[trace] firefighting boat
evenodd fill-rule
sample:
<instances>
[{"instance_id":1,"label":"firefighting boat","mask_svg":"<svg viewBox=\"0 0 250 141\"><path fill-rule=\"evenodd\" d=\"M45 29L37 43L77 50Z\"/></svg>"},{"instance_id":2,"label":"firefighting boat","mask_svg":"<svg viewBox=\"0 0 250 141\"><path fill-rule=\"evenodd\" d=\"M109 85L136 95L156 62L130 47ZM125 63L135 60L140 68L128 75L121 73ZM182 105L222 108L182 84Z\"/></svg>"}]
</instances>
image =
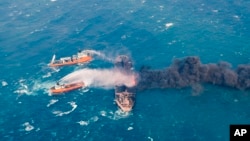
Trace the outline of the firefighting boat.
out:
<instances>
[{"instance_id":1,"label":"firefighting boat","mask_svg":"<svg viewBox=\"0 0 250 141\"><path fill-rule=\"evenodd\" d=\"M82 50L84 51L80 51L75 55L74 55L71 57L65 57L61 58L58 60L56 60L56 56L54 54L51 61L49 65L51 67L58 67L62 66L71 65L82 63L86 63L92 60L92 56L91 55L88 51L89 50Z\"/></svg>"},{"instance_id":2,"label":"firefighting boat","mask_svg":"<svg viewBox=\"0 0 250 141\"><path fill-rule=\"evenodd\" d=\"M74 90L79 89L85 86L83 82L79 82L67 84L60 84L58 81L57 84L54 86L50 88L50 91L52 94L53 95L59 94L67 92Z\"/></svg>"}]
</instances>

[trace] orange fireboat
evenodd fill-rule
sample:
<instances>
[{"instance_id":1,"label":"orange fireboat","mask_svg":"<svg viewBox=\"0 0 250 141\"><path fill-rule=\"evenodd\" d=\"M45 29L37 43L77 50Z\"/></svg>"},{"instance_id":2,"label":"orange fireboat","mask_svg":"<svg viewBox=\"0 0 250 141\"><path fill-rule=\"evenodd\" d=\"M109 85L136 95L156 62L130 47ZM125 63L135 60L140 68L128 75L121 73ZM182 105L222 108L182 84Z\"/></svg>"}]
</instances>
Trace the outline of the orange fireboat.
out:
<instances>
[{"instance_id":1,"label":"orange fireboat","mask_svg":"<svg viewBox=\"0 0 250 141\"><path fill-rule=\"evenodd\" d=\"M48 65L51 67L57 67L69 65L72 65L80 63L86 63L92 60L92 57L88 51L87 50L85 51L80 51L76 54L78 55L74 55L71 57L65 57L58 59L60 60L55 60L56 56L54 54L53 56L50 64Z\"/></svg>"},{"instance_id":2,"label":"orange fireboat","mask_svg":"<svg viewBox=\"0 0 250 141\"><path fill-rule=\"evenodd\" d=\"M67 92L81 88L85 86L83 82L79 82L68 84L59 84L59 82L56 82L58 83L54 86L50 88L51 93L54 95Z\"/></svg>"}]
</instances>

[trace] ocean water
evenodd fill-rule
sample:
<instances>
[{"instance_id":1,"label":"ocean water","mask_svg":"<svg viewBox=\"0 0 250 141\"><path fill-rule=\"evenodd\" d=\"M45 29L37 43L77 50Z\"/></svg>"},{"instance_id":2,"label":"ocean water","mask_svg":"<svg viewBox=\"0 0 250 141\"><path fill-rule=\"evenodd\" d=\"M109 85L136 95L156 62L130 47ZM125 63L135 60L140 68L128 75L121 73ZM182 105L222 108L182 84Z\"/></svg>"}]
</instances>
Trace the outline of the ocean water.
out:
<instances>
[{"instance_id":1,"label":"ocean water","mask_svg":"<svg viewBox=\"0 0 250 141\"><path fill-rule=\"evenodd\" d=\"M229 124L250 124L250 99L249 90L240 90L208 84L202 84L203 90L199 95L193 96L191 88L175 89L153 89L137 92L136 97L136 103L133 110L129 113L123 113L119 110L114 102L114 90L100 87L79 89L60 96L51 96L48 91L55 82L64 76L81 68L100 69L113 67L112 63L106 59L97 58L89 64L71 66L58 69L52 69L47 66L53 54L60 56L69 56L76 53L78 49L90 49L104 53L110 60L123 53L131 57L134 63L134 68L137 72L143 64L151 67L153 69L163 69L170 65L173 59L188 56L199 56L203 63L215 63L223 60L231 63L233 68L240 64L248 64L250 60L249 56L250 50L250 2L246 0L231 1L233 0L213 1L197 0L193 1L173 0L158 0L154 1L144 0L107 0L103 1L97 0L88 1L84 0L49 0L31 1L25 0L19 1L9 0L0 2L0 57L1 61L0 66L0 140L12 141L43 140L107 140L130 141L136 140L149 141L175 140L182 141L219 140L217 141L229 140Z\"/></svg>"}]
</instances>

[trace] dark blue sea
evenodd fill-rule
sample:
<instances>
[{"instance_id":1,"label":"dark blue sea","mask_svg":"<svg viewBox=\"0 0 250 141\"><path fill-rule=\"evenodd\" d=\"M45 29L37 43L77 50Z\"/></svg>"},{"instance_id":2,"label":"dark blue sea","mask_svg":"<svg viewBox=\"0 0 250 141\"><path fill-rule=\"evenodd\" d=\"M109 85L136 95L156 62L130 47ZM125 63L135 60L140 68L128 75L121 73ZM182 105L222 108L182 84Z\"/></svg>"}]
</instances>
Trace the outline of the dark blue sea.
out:
<instances>
[{"instance_id":1,"label":"dark blue sea","mask_svg":"<svg viewBox=\"0 0 250 141\"><path fill-rule=\"evenodd\" d=\"M169 66L175 58L180 58L188 56L198 56L204 64L225 61L231 63L233 69L240 64L248 64L250 60L250 2L246 0L196 0L192 1L182 0L90 0L41 0L37 1L23 0L19 1L13 0L1 0L0 5L0 86L0 140L6 141L51 140L112 141L229 141L229 124L250 124L250 90L241 90L209 84L201 84L204 90L198 95L193 95L191 88L148 89L136 93L136 103L131 113L121 113L114 101L114 89L105 89L101 87L85 88L70 92L62 95L52 96L48 93L50 87L54 85L56 81L68 74L83 68L97 69L112 68L113 64L107 60L98 58L87 64L54 69L49 68L48 64L54 54L61 57L74 55L79 49L89 49L101 52L112 59L118 55L123 54L130 56L134 63L134 70L139 71L142 65L146 65L154 69L163 69Z\"/></svg>"}]
</instances>

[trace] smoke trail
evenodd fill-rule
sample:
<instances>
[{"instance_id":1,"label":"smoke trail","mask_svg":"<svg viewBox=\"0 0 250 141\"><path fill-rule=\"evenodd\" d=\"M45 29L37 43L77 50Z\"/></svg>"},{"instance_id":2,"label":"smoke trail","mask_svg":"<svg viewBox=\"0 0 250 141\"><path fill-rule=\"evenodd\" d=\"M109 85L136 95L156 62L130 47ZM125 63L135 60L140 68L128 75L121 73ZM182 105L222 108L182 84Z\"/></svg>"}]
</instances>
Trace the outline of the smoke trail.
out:
<instances>
[{"instance_id":1,"label":"smoke trail","mask_svg":"<svg viewBox=\"0 0 250 141\"><path fill-rule=\"evenodd\" d=\"M113 60L108 57L104 54L98 51L94 50L83 50L86 52L92 55L96 55L105 60L110 61L108 62L113 62Z\"/></svg>"},{"instance_id":2,"label":"smoke trail","mask_svg":"<svg viewBox=\"0 0 250 141\"><path fill-rule=\"evenodd\" d=\"M134 82L135 76L135 74L131 73L125 73L121 71L118 69L82 69L69 74L61 79L60 82L65 83L84 82L85 85L91 87L101 87L109 89L110 88L114 88L116 84L117 85L125 85L129 87L131 87L135 85L135 80Z\"/></svg>"},{"instance_id":3,"label":"smoke trail","mask_svg":"<svg viewBox=\"0 0 250 141\"><path fill-rule=\"evenodd\" d=\"M226 62L220 62L216 64L201 64L199 57L187 57L183 59L176 59L171 66L165 69L161 70L151 70L146 67L142 67L139 74L140 80L136 88L140 90L152 88L179 88L191 86L198 86L195 84L202 83L211 83L217 85L227 86L239 89L250 89L250 65L239 65L235 70L231 69L231 65Z\"/></svg>"}]
</instances>

